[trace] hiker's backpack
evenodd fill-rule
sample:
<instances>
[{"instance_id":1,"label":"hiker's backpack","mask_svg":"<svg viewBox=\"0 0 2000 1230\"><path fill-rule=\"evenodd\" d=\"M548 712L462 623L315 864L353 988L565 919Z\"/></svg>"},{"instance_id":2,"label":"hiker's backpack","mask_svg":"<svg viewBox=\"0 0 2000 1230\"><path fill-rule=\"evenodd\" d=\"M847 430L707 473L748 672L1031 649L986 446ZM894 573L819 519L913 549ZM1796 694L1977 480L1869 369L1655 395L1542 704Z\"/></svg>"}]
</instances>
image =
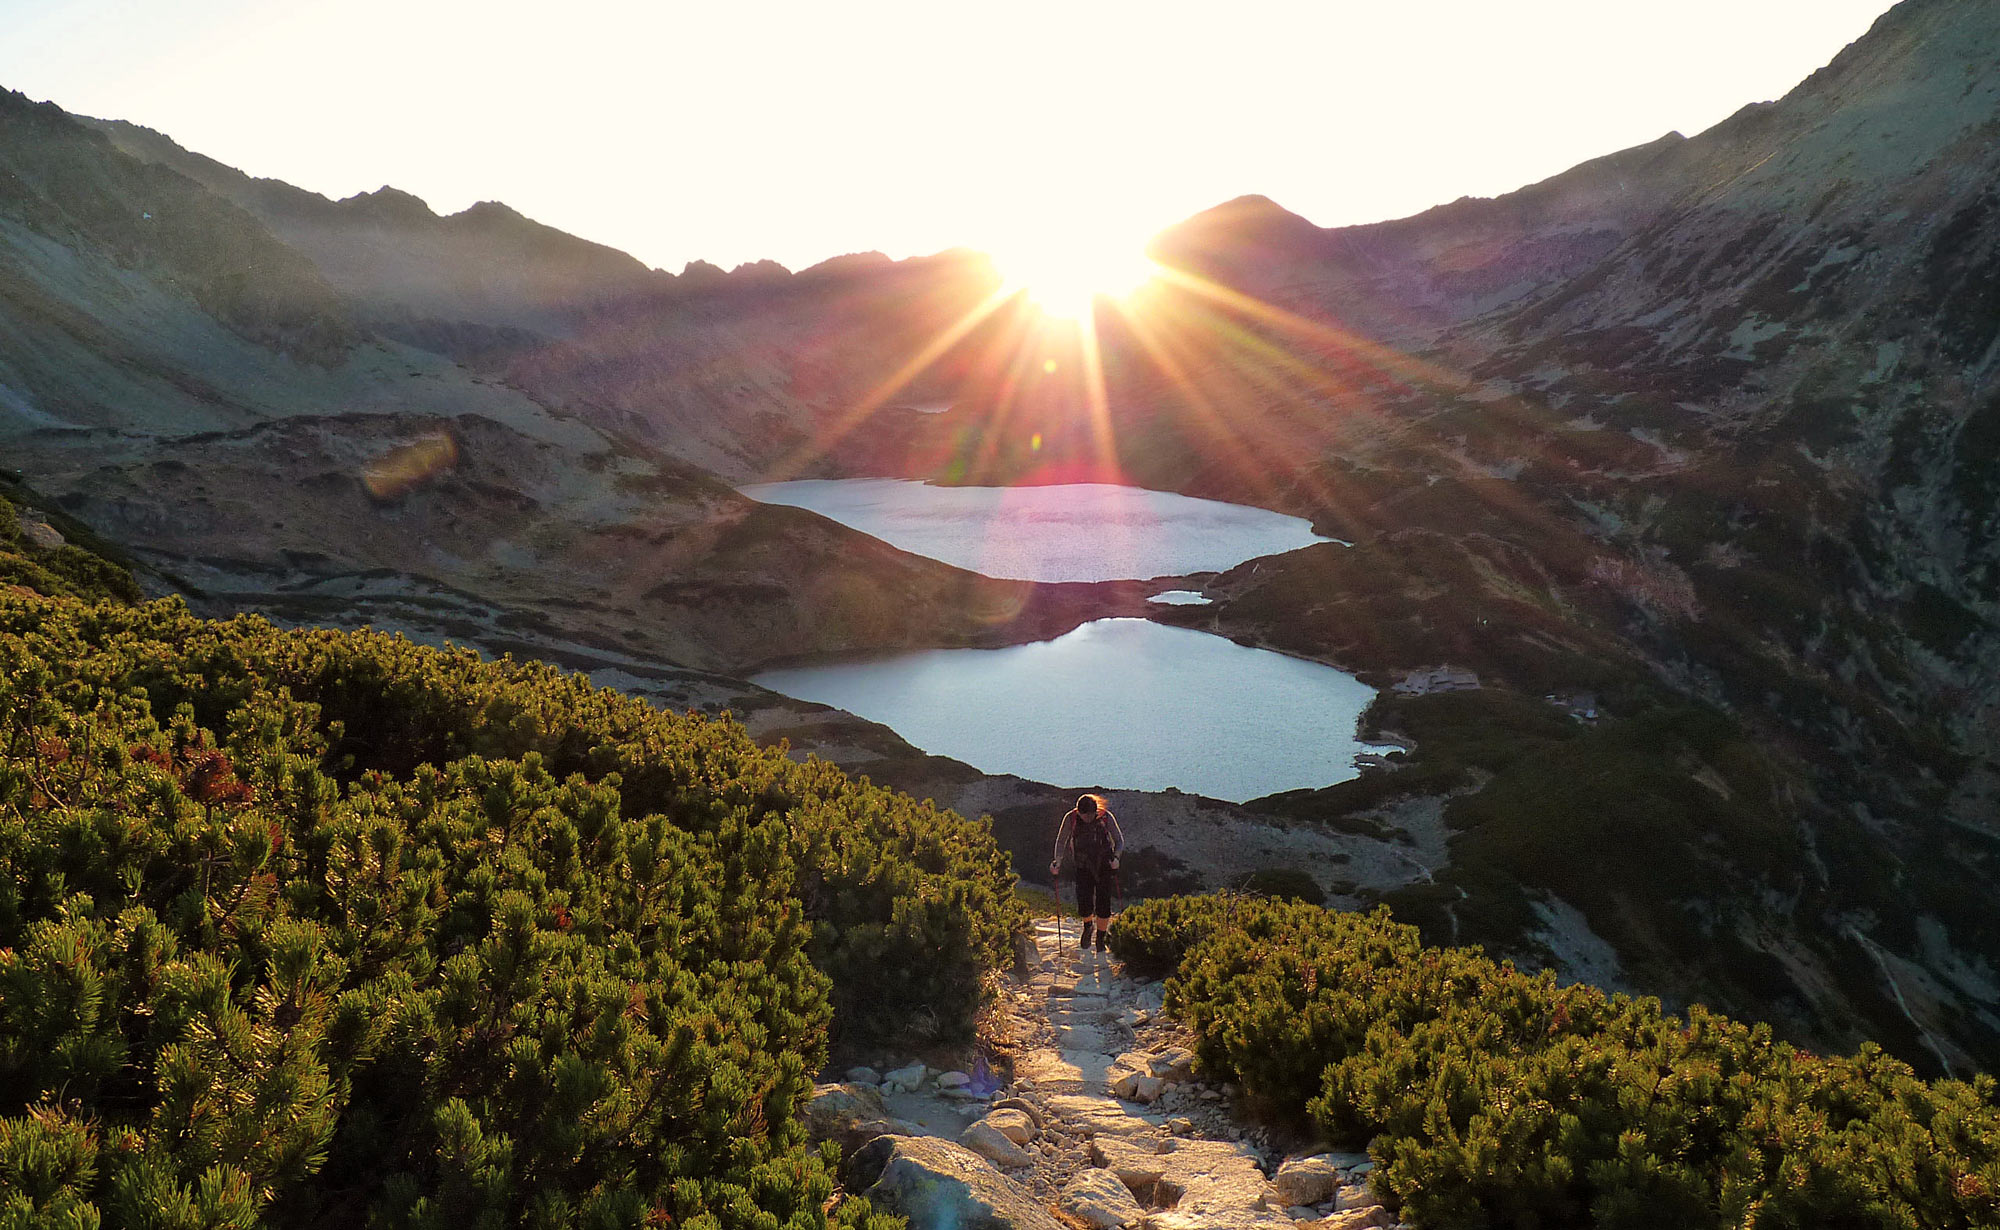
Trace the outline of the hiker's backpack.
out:
<instances>
[{"instance_id":1,"label":"hiker's backpack","mask_svg":"<svg viewBox=\"0 0 2000 1230\"><path fill-rule=\"evenodd\" d=\"M1088 816L1077 812L1071 840L1071 846L1078 868L1086 868L1094 872L1103 870L1114 856L1109 824L1102 808Z\"/></svg>"}]
</instances>

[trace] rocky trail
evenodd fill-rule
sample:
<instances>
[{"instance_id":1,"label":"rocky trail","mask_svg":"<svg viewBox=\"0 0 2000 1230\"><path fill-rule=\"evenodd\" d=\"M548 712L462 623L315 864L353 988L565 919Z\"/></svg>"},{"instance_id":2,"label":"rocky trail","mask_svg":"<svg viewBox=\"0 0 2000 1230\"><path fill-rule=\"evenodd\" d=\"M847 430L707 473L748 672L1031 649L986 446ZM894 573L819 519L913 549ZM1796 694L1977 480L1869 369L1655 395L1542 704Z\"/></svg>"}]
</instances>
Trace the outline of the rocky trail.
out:
<instances>
[{"instance_id":1,"label":"rocky trail","mask_svg":"<svg viewBox=\"0 0 2000 1230\"><path fill-rule=\"evenodd\" d=\"M1367 1191L1368 1155L1308 1149L1287 1157L1273 1133L1238 1120L1234 1088L1206 1081L1197 1073L1185 1030L1164 1013L1161 983L1135 980L1108 954L1077 951L1076 923L1039 920L1020 971L1004 980L996 1013L986 1032L1011 1038L1011 1075L975 1063L976 1072L936 1071L917 1061L889 1070L853 1067L842 1083L819 1085L807 1110L808 1124L816 1138L837 1140L843 1152L845 1188L908 1217L913 1230L1206 1230L1354 1230L1394 1226L1397 1219Z\"/></svg>"}]
</instances>

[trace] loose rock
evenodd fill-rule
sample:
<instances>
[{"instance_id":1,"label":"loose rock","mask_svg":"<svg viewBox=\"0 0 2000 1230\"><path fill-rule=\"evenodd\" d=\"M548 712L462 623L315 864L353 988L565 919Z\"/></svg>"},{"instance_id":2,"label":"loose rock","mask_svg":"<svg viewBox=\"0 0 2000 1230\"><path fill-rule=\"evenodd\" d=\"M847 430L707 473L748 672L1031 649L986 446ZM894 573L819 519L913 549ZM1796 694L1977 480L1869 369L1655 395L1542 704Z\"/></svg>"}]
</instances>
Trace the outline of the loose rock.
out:
<instances>
[{"instance_id":1,"label":"loose rock","mask_svg":"<svg viewBox=\"0 0 2000 1230\"><path fill-rule=\"evenodd\" d=\"M1379 1202L1369 1194L1365 1186L1354 1184L1349 1184L1339 1188L1334 1197L1335 1211L1341 1212L1368 1207Z\"/></svg>"},{"instance_id":2,"label":"loose rock","mask_svg":"<svg viewBox=\"0 0 2000 1230\"><path fill-rule=\"evenodd\" d=\"M959 1140L960 1144L1003 1168L1017 1168L1032 1165L1035 1159L988 1120L982 1119L966 1128Z\"/></svg>"},{"instance_id":3,"label":"loose rock","mask_svg":"<svg viewBox=\"0 0 2000 1230\"><path fill-rule=\"evenodd\" d=\"M915 1062L902 1068L896 1069L885 1074L883 1081L884 1087L892 1087L905 1091L914 1091L922 1086L929 1072L928 1068L921 1062Z\"/></svg>"},{"instance_id":4,"label":"loose rock","mask_svg":"<svg viewBox=\"0 0 2000 1230\"><path fill-rule=\"evenodd\" d=\"M1029 1114L1017 1108L999 1108L988 1113L982 1121L988 1123L1013 1142L1024 1145L1035 1139L1039 1134L1039 1128Z\"/></svg>"},{"instance_id":5,"label":"loose rock","mask_svg":"<svg viewBox=\"0 0 2000 1230\"><path fill-rule=\"evenodd\" d=\"M1317 1205L1333 1197L1345 1180L1345 1172L1324 1156L1291 1159L1281 1164L1272 1181L1279 1198L1289 1205Z\"/></svg>"}]
</instances>

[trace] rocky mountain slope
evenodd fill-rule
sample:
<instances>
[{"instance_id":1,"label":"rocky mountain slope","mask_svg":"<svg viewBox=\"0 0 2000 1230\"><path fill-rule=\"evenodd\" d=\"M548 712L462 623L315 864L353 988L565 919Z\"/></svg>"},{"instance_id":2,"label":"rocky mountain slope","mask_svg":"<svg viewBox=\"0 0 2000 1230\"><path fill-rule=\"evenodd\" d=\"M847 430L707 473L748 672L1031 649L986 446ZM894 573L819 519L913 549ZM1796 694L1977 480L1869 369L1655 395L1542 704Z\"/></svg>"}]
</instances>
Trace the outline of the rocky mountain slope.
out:
<instances>
[{"instance_id":1,"label":"rocky mountain slope","mask_svg":"<svg viewBox=\"0 0 2000 1230\"><path fill-rule=\"evenodd\" d=\"M1454 872L1425 911L1439 929L1462 923L1523 951L1563 949L1551 918L1572 903L1624 958L1633 984L1827 1023L1858 1012L1867 1031L1942 1065L1991 1064L2000 1021L1993 972L2000 946L1986 903L1996 849L1996 533L1989 420L2000 410L2000 222L1992 189L2000 166L2000 12L1989 5L1912 0L1782 101L1750 108L1670 152L1678 182L1601 260L1495 313L1457 323L1415 364L1373 381L1365 431L1343 427L1335 452L1292 476L1361 546L1302 554L1225 580L1219 624L1350 662L1406 668L1415 645L1531 695L1596 692L1611 716L1651 707L1628 690L1658 687L1712 709L1733 727L1621 752L1615 722L1545 748L1565 772L1508 765L1500 783L1455 806ZM1451 908L1458 893L1493 900L1499 880L1524 890L1510 918ZM1618 765L1656 772L1667 748L1685 767L1676 780L1590 779ZM1453 595L1456 619L1423 600L1426 591ZM1280 403L1287 428L1311 416Z\"/></svg>"}]
</instances>

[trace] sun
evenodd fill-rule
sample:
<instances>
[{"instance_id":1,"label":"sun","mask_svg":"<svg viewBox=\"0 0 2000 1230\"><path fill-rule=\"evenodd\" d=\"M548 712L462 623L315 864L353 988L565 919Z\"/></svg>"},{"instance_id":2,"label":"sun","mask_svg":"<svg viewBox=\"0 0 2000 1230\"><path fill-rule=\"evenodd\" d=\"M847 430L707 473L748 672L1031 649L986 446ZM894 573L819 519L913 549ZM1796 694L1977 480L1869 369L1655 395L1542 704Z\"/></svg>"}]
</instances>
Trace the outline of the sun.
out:
<instances>
[{"instance_id":1,"label":"sun","mask_svg":"<svg viewBox=\"0 0 2000 1230\"><path fill-rule=\"evenodd\" d=\"M1025 294L1044 314L1067 319L1085 319L1100 296L1120 300L1151 280L1157 269L1144 253L1142 244L1128 236L1051 227L987 249L1004 281L1003 292Z\"/></svg>"}]
</instances>

